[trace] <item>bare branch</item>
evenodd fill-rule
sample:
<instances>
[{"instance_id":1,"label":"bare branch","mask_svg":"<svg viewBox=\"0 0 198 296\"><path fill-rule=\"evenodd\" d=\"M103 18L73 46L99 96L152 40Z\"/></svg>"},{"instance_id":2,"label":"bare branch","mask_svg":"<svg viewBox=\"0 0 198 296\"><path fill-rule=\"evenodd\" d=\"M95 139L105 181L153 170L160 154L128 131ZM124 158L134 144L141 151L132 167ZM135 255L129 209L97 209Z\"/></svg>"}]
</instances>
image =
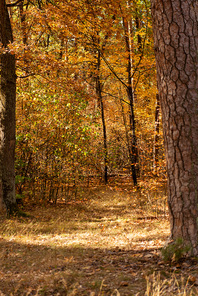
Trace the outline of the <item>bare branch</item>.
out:
<instances>
[{"instance_id":1,"label":"bare branch","mask_svg":"<svg viewBox=\"0 0 198 296\"><path fill-rule=\"evenodd\" d=\"M113 74L124 86L125 87L127 88L128 87L123 81L117 74L113 68L107 60L102 52L100 50L102 58L107 66L108 66L109 69Z\"/></svg>"},{"instance_id":2,"label":"bare branch","mask_svg":"<svg viewBox=\"0 0 198 296\"><path fill-rule=\"evenodd\" d=\"M35 73L29 73L29 74L22 76L18 76L16 77L21 79L22 78L28 78L28 77L36 75Z\"/></svg>"},{"instance_id":3,"label":"bare branch","mask_svg":"<svg viewBox=\"0 0 198 296\"><path fill-rule=\"evenodd\" d=\"M8 7L12 7L16 6L20 3L24 1L25 0L19 0L13 3L7 4L5 5Z\"/></svg>"}]
</instances>

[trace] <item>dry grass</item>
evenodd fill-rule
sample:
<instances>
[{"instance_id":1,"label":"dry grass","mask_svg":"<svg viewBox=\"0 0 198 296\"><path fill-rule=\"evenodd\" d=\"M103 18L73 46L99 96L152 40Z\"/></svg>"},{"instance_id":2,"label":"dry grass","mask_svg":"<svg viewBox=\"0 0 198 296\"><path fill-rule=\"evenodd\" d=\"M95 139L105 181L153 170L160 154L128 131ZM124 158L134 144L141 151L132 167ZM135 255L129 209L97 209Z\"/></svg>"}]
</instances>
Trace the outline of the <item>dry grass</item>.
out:
<instances>
[{"instance_id":1,"label":"dry grass","mask_svg":"<svg viewBox=\"0 0 198 296\"><path fill-rule=\"evenodd\" d=\"M30 213L30 217L24 218L1 219L0 228L0 295L25 295L87 295L91 296L114 295L145 295L149 296L166 295L191 295L186 293L192 290L187 280L188 276L197 272L196 266L186 265L178 267L166 264L160 259L159 249L165 242L169 233L169 224L165 213L156 217L155 201L149 208L147 202L140 200L139 193L131 192L117 188L102 187L89 193L89 200L87 201L73 203L26 208ZM153 278L153 274L159 272L163 278L157 277ZM185 280L182 287L182 281L178 280L182 275ZM163 294L165 290L170 294Z\"/></svg>"}]
</instances>

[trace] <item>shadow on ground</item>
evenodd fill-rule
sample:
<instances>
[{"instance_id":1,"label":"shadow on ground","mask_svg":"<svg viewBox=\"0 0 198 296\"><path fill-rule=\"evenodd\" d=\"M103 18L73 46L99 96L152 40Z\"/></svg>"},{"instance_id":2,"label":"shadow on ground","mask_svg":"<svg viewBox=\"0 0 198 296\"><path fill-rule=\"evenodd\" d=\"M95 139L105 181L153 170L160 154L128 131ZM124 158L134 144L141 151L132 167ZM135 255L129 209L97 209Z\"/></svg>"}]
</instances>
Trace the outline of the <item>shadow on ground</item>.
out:
<instances>
[{"instance_id":1,"label":"shadow on ground","mask_svg":"<svg viewBox=\"0 0 198 296\"><path fill-rule=\"evenodd\" d=\"M168 237L168 220L161 217L155 217L140 209L136 209L136 201L129 196L119 194L111 190L108 194L101 197L93 198L91 202L60 205L55 206L51 205L31 208L31 217L23 218L1 219L0 232L0 288L1 296L53 295L104 296L116 295L127 296L137 295L141 296L145 295L148 284L147 280L149 276L160 272L161 278L167 279L171 278L173 273L178 277L183 276L187 279L189 275L197 274L198 269L195 261L185 261L171 265L163 262L160 255L160 249ZM172 284L173 294L169 288L167 295L177 295Z\"/></svg>"}]
</instances>

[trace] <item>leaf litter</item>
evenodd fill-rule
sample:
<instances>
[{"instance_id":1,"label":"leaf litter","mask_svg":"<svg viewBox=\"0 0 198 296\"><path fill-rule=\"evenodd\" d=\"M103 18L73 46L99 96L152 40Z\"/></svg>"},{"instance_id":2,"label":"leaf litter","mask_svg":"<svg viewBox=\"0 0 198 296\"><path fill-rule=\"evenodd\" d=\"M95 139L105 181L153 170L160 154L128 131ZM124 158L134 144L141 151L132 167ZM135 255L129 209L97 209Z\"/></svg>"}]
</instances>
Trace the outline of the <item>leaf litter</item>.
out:
<instances>
[{"instance_id":1,"label":"leaf litter","mask_svg":"<svg viewBox=\"0 0 198 296\"><path fill-rule=\"evenodd\" d=\"M196 260L184 260L178 263L174 262L168 263L162 260L160 251L169 236L169 223L166 214L156 217L146 209L138 209L138 199L124 191L106 187L95 191L86 202L76 203L39 206L33 207L27 205L26 209L31 213L30 217L9 219L1 218L0 233L0 295L47 295L97 295L137 295L141 296L160 295L198 295L198 268Z\"/></svg>"}]
</instances>

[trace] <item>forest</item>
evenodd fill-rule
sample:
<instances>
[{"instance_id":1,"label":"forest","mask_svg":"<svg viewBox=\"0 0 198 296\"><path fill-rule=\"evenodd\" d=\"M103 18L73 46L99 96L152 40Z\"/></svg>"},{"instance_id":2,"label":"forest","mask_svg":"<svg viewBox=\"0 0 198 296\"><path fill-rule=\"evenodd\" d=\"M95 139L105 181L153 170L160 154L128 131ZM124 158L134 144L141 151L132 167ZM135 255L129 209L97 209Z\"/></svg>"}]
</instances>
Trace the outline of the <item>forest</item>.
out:
<instances>
[{"instance_id":1,"label":"forest","mask_svg":"<svg viewBox=\"0 0 198 296\"><path fill-rule=\"evenodd\" d=\"M74 1L59 3L43 3L39 2L20 5L12 11L14 43L10 45L17 56L17 99L16 112L17 138L16 149L16 178L17 192L20 196L25 195L33 199L39 195L41 199L55 202L59 196L66 200L68 195L80 195L81 187L88 186L91 182L105 184L113 180L130 176L134 184L139 186L149 178L160 182L165 180L164 157L157 98L155 66L149 2L142 3L138 1L129 7L126 2L111 3L105 2L90 5L89 1L80 2Z\"/></svg>"},{"instance_id":2,"label":"forest","mask_svg":"<svg viewBox=\"0 0 198 296\"><path fill-rule=\"evenodd\" d=\"M198 251L197 200L198 177L197 106L197 72L198 8L194 0L192 6L185 0L185 6L181 0L59 0L0 0L0 192L0 295L49 295L130 296L198 295L197 259ZM170 235L171 243L164 247Z\"/></svg>"}]
</instances>

